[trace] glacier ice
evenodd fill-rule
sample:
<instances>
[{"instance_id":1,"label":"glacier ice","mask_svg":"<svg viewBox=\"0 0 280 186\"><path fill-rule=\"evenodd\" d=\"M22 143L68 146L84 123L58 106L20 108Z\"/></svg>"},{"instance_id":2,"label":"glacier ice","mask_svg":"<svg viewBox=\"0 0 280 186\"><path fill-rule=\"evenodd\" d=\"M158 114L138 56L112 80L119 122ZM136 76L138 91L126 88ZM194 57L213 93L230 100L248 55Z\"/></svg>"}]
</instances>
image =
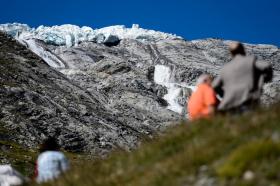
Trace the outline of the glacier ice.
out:
<instances>
[{"instance_id":1,"label":"glacier ice","mask_svg":"<svg viewBox=\"0 0 280 186\"><path fill-rule=\"evenodd\" d=\"M184 89L191 89L191 91L193 91L197 88L194 86L189 85L183 82L177 83L179 82L175 82L174 77L175 69L171 69L169 66L161 65L157 65L155 66L154 75L154 81L155 83L166 87L167 89L167 94L163 96L163 100L164 99L168 102L168 106L167 109L171 110L180 114L183 114L184 109L180 99L181 99L181 97L185 95L184 91L186 90Z\"/></svg>"},{"instance_id":2,"label":"glacier ice","mask_svg":"<svg viewBox=\"0 0 280 186\"><path fill-rule=\"evenodd\" d=\"M159 84L166 87L168 92L167 93L163 98L167 101L169 105L168 105L167 109L168 109L181 114L183 110L182 106L179 104L178 99L179 96L182 90L181 87L177 86L177 84L171 81L172 77L172 72L170 68L170 67L162 65L156 65L155 68L154 75L154 79L155 83Z\"/></svg>"},{"instance_id":3,"label":"glacier ice","mask_svg":"<svg viewBox=\"0 0 280 186\"><path fill-rule=\"evenodd\" d=\"M68 47L74 46L83 41L87 41L89 40L89 36L93 33L92 29L88 27L84 27L80 28L79 26L66 24L66 25L48 27L44 26L40 26L33 32L34 38L36 38L42 40L48 44L59 45L57 46L65 45Z\"/></svg>"},{"instance_id":4,"label":"glacier ice","mask_svg":"<svg viewBox=\"0 0 280 186\"><path fill-rule=\"evenodd\" d=\"M58 26L40 26L37 28L31 28L25 24L15 23L9 24L0 24L0 31L3 31L15 37L19 40L38 39L44 41L45 43L60 46L65 46L70 47L78 45L80 42L89 41L93 41L98 43L115 42L118 40L127 39L134 39L144 41L155 41L165 39L183 39L178 36L157 31L140 28L138 24L133 24L131 28L127 28L123 25L110 26L105 28L95 29L85 26L81 27L74 25L67 24Z\"/></svg>"},{"instance_id":5,"label":"glacier ice","mask_svg":"<svg viewBox=\"0 0 280 186\"><path fill-rule=\"evenodd\" d=\"M155 66L154 79L155 83L165 86L167 84L168 84L171 77L171 69L169 67L162 65L157 65Z\"/></svg>"},{"instance_id":6,"label":"glacier ice","mask_svg":"<svg viewBox=\"0 0 280 186\"><path fill-rule=\"evenodd\" d=\"M49 66L59 69L65 68L66 67L64 63L55 55L48 51L47 51L42 47L37 44L34 40L30 39L31 40L25 40L25 43L28 45L29 49L42 58Z\"/></svg>"},{"instance_id":7,"label":"glacier ice","mask_svg":"<svg viewBox=\"0 0 280 186\"><path fill-rule=\"evenodd\" d=\"M49 66L60 69L65 68L63 61L50 52L45 50L38 44L37 44L36 40L40 40L47 44L58 46L64 46L68 47L77 46L79 43L87 41L99 43L102 43L108 46L113 46L118 43L123 39L134 39L142 41L156 41L164 39L182 39L181 37L174 35L156 31L144 29L140 28L138 24L133 24L131 28L127 28L122 25L111 26L99 29L93 29L89 27L85 26L81 27L74 25L67 24L58 26L40 26L37 28L32 28L25 24L15 23L0 24L0 31L4 32L14 37L23 44L27 45L27 47L42 58L47 62Z\"/></svg>"},{"instance_id":8,"label":"glacier ice","mask_svg":"<svg viewBox=\"0 0 280 186\"><path fill-rule=\"evenodd\" d=\"M27 24L13 23L11 24L0 24L0 31L4 32L14 37L15 37L19 34L23 32L32 32L32 30Z\"/></svg>"}]
</instances>

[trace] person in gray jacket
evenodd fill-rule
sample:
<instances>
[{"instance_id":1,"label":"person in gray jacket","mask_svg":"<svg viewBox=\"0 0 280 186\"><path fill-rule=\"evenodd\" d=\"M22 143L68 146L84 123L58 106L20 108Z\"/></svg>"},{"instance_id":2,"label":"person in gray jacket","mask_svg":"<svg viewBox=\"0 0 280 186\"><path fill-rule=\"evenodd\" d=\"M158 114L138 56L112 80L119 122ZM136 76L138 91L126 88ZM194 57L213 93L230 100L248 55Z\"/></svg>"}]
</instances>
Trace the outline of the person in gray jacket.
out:
<instances>
[{"instance_id":1,"label":"person in gray jacket","mask_svg":"<svg viewBox=\"0 0 280 186\"><path fill-rule=\"evenodd\" d=\"M230 44L229 48L232 55L233 59L223 67L220 74L214 81L212 85L217 94L222 98L221 102L218 106L218 110L223 111L233 111L242 112L249 109L258 104L264 83L268 82L272 80L272 67L269 62L257 60L256 56L247 56L244 47L240 42L234 42Z\"/></svg>"}]
</instances>

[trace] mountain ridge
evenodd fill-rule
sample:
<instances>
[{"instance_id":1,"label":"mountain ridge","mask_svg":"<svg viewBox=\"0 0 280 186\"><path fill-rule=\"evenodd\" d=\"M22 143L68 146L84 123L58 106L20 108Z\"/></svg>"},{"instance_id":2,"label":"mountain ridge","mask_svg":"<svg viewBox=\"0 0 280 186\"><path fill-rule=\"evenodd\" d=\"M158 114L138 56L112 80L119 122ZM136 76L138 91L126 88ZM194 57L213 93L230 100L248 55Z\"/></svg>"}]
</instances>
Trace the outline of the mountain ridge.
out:
<instances>
[{"instance_id":1,"label":"mountain ridge","mask_svg":"<svg viewBox=\"0 0 280 186\"><path fill-rule=\"evenodd\" d=\"M84 41L70 47L66 45L54 45L32 37L20 40L16 33L13 39L1 33L0 44L1 60L2 69L11 69L11 71L6 71L12 79L1 74L1 115L0 120L10 130L14 129L18 130L13 140L32 148L39 144L42 139L49 135L56 135L64 149L71 151L88 152L102 156L117 148L129 150L136 148L144 137L152 137L177 121L184 119L186 102L195 84L197 77L203 73L209 73L215 76L219 73L220 68L231 59L227 46L232 41L226 41L214 39L187 41L180 39L143 40L143 38L137 39L125 38L111 46L95 41ZM274 78L273 82L265 86L262 102L269 105L279 99L280 71L280 52L278 47L267 45L256 45L244 44L249 55L255 55L261 60L266 60L272 63L274 70Z\"/></svg>"}]
</instances>

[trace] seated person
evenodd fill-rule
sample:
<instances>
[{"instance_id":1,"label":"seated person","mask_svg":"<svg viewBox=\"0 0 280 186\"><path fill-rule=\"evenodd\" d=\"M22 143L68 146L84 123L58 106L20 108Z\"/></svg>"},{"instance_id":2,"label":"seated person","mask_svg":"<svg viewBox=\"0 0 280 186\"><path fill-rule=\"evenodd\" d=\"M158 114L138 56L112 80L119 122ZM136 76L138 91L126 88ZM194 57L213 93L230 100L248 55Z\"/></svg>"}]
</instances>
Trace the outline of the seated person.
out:
<instances>
[{"instance_id":1,"label":"seated person","mask_svg":"<svg viewBox=\"0 0 280 186\"><path fill-rule=\"evenodd\" d=\"M196 90L193 92L188 102L188 104L187 108L189 115L189 119L192 120L200 118L206 118L213 114L215 111L215 107L217 103L216 95L212 87L211 86L213 79L209 74L203 74L198 78Z\"/></svg>"},{"instance_id":2,"label":"seated person","mask_svg":"<svg viewBox=\"0 0 280 186\"><path fill-rule=\"evenodd\" d=\"M28 182L29 180L29 179L25 177L16 170L9 165L0 165L0 186L16 186L23 185L23 184Z\"/></svg>"},{"instance_id":3,"label":"seated person","mask_svg":"<svg viewBox=\"0 0 280 186\"><path fill-rule=\"evenodd\" d=\"M36 168L35 172L36 180L39 184L40 183L52 180L56 178L68 169L69 169L69 165L68 161L62 152L59 152L59 146L55 139L53 138L47 138L49 139L45 140L40 149L41 153L38 157L36 164Z\"/></svg>"}]
</instances>

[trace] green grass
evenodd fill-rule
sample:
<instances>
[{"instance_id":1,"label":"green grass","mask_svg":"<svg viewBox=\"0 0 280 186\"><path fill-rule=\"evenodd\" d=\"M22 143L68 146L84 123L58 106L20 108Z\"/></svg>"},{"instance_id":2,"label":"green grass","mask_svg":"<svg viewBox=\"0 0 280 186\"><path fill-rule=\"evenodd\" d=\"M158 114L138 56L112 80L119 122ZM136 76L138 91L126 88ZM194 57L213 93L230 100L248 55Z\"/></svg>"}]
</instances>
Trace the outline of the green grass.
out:
<instances>
[{"instance_id":1,"label":"green grass","mask_svg":"<svg viewBox=\"0 0 280 186\"><path fill-rule=\"evenodd\" d=\"M66 154L72 160L72 167L69 172L56 181L44 184L48 186L60 186L65 185L69 186L112 185L130 185L134 186L151 185L195 185L202 177L214 180L215 185L279 185L280 179L280 105L276 105L266 110L260 110L244 116L218 116L212 119L196 121L192 123L182 123L166 130L165 134L161 135L154 140L145 142L136 150L132 152L124 152L120 151L114 152L107 158L103 160L99 159L92 160L85 155L71 154ZM255 177L251 180L244 180L243 178L245 171L252 171Z\"/></svg>"},{"instance_id":2,"label":"green grass","mask_svg":"<svg viewBox=\"0 0 280 186\"><path fill-rule=\"evenodd\" d=\"M67 185L79 185L83 186L94 185L131 185L135 186L146 185L193 185L200 179L202 167L207 167L207 171L203 175L208 178L214 178L216 185L278 185L280 169L280 115L280 106L275 106L267 110L262 110L243 116L219 116L210 120L202 120L191 123L183 123L167 130L165 134L152 141L143 143L139 149L129 153L125 152L114 152L110 157L105 160L88 160L81 163L77 162L72 166L72 170L58 180L45 184L58 186ZM247 181L243 179L243 175L248 170L252 171L256 177L253 180Z\"/></svg>"},{"instance_id":3,"label":"green grass","mask_svg":"<svg viewBox=\"0 0 280 186\"><path fill-rule=\"evenodd\" d=\"M256 140L242 145L232 152L225 162L222 166L218 168L218 174L223 177L240 177L244 171L258 168L258 167L262 162L262 161L266 162L270 160L271 159L277 160L280 153L280 143L277 143L270 140ZM278 161L275 162L279 163Z\"/></svg>"},{"instance_id":4,"label":"green grass","mask_svg":"<svg viewBox=\"0 0 280 186\"><path fill-rule=\"evenodd\" d=\"M9 163L13 165L13 167L20 171L23 174L27 176L32 176L34 168L35 162L35 160L37 155L36 151L29 149L27 149L20 145L16 143L6 139L7 140L0 140L0 157L4 159L8 160ZM7 130L8 129L4 128L4 124L0 122L0 136L2 137L7 135L8 134L12 134L12 132Z\"/></svg>"}]
</instances>

